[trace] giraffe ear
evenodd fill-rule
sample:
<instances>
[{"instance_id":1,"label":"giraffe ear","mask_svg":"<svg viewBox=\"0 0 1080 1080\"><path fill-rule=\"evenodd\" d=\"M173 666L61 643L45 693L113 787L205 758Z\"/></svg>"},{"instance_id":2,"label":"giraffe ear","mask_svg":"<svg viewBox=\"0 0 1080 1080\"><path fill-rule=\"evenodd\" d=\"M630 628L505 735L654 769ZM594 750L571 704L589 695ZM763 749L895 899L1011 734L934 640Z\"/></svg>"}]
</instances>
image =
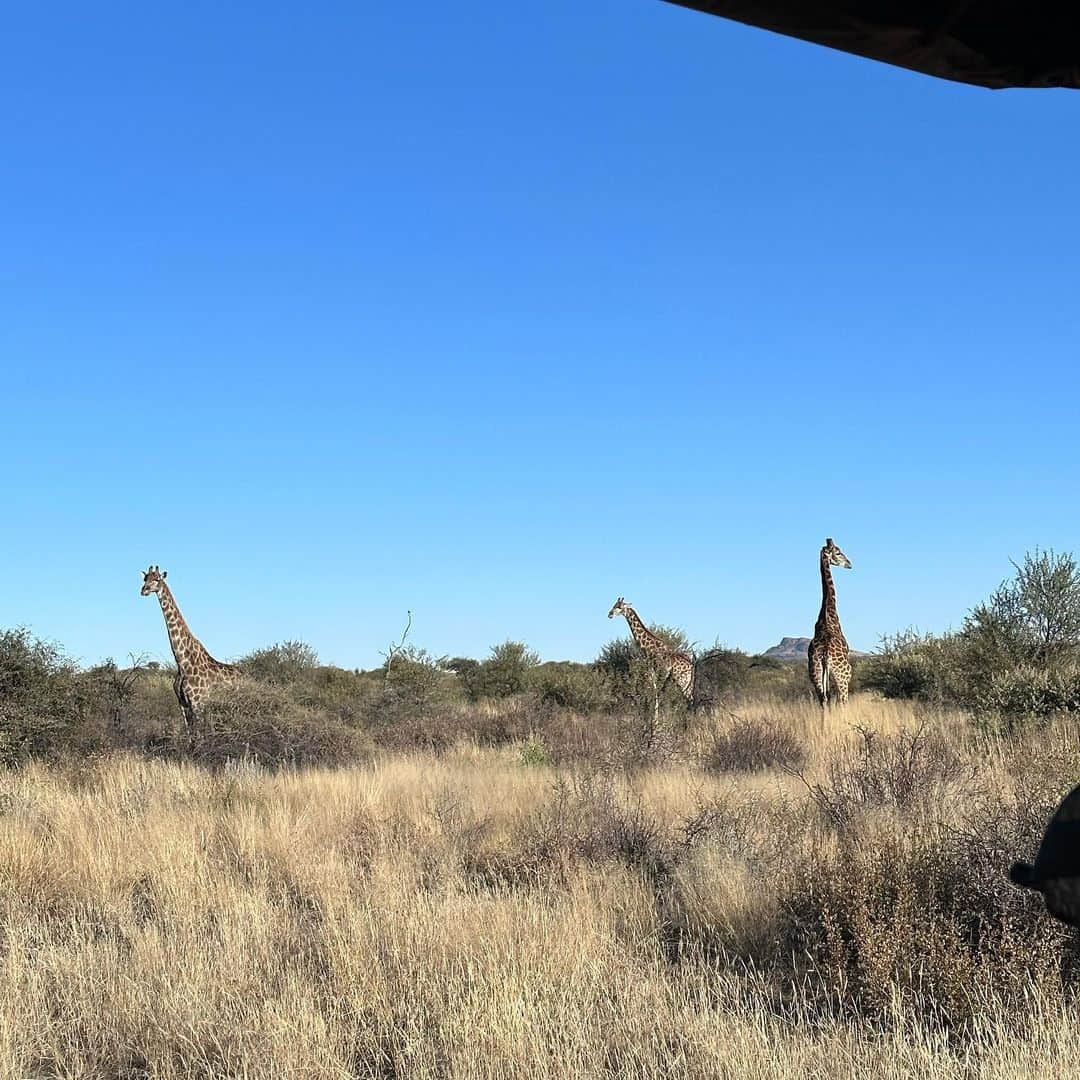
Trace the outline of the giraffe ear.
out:
<instances>
[{"instance_id":1,"label":"giraffe ear","mask_svg":"<svg viewBox=\"0 0 1080 1080\"><path fill-rule=\"evenodd\" d=\"M828 547L832 547L834 546L834 542L832 538L827 538L826 541L826 546Z\"/></svg>"},{"instance_id":2,"label":"giraffe ear","mask_svg":"<svg viewBox=\"0 0 1080 1080\"><path fill-rule=\"evenodd\" d=\"M164 581L167 577L167 571L161 573L161 577Z\"/></svg>"}]
</instances>

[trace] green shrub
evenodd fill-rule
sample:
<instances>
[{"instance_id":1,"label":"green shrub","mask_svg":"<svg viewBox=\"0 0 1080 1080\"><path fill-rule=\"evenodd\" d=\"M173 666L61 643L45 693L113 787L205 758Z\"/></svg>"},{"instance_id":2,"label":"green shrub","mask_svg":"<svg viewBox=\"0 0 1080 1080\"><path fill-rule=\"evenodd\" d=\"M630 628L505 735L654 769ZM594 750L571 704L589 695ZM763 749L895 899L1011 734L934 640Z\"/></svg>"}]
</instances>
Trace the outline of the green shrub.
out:
<instances>
[{"instance_id":1,"label":"green shrub","mask_svg":"<svg viewBox=\"0 0 1080 1080\"><path fill-rule=\"evenodd\" d=\"M524 692L530 687L531 674L539 663L538 655L521 642L509 640L491 647L489 658L481 662L459 657L448 664L458 675L469 697L474 701L486 698L501 698Z\"/></svg>"},{"instance_id":2,"label":"green shrub","mask_svg":"<svg viewBox=\"0 0 1080 1080\"><path fill-rule=\"evenodd\" d=\"M890 697L904 697L953 703L970 709L982 718L1000 716L1009 728L1025 717L1045 718L1056 713L1080 711L1080 569L1072 555L1036 550L1015 566L1014 576L1002 583L989 599L972 609L959 632L937 636L909 631L886 640L860 673L860 684Z\"/></svg>"},{"instance_id":3,"label":"green shrub","mask_svg":"<svg viewBox=\"0 0 1080 1080\"><path fill-rule=\"evenodd\" d=\"M182 742L179 735L183 728L183 717L173 689L175 670L171 667L148 667L146 673L137 683L125 726L125 733L119 744L135 749L148 749L154 751L176 751Z\"/></svg>"},{"instance_id":4,"label":"green shrub","mask_svg":"<svg viewBox=\"0 0 1080 1080\"><path fill-rule=\"evenodd\" d=\"M805 691L805 670L803 665L786 664L767 656L751 656L740 650L717 645L695 659L695 703L699 705L714 704L725 698L736 698L754 694L768 694L774 696L784 692L793 682L798 684L800 694Z\"/></svg>"},{"instance_id":5,"label":"green shrub","mask_svg":"<svg viewBox=\"0 0 1080 1080\"><path fill-rule=\"evenodd\" d=\"M0 699L22 705L63 710L77 697L78 683L76 665L65 657L61 649L52 643L35 638L24 628L0 631Z\"/></svg>"},{"instance_id":6,"label":"green shrub","mask_svg":"<svg viewBox=\"0 0 1080 1080\"><path fill-rule=\"evenodd\" d=\"M552 761L550 753L542 738L535 734L530 736L521 744L520 757L520 763L527 767L538 767L551 765Z\"/></svg>"},{"instance_id":7,"label":"green shrub","mask_svg":"<svg viewBox=\"0 0 1080 1080\"><path fill-rule=\"evenodd\" d=\"M375 706L384 718L407 711L421 715L430 710L441 708L457 696L457 681L447 667L446 658L432 656L426 649L407 645L395 654L383 669L384 680L381 695Z\"/></svg>"},{"instance_id":8,"label":"green shrub","mask_svg":"<svg viewBox=\"0 0 1080 1080\"><path fill-rule=\"evenodd\" d=\"M1021 564L1014 563L1014 576L1003 582L987 601L975 607L965 621L962 633L974 650L985 658L985 667L998 669L1006 664L1042 664L1065 658L1076 658L1080 645L1080 569L1071 553L1060 554L1037 549L1026 554Z\"/></svg>"},{"instance_id":9,"label":"green shrub","mask_svg":"<svg viewBox=\"0 0 1080 1080\"><path fill-rule=\"evenodd\" d=\"M295 702L281 686L245 679L239 685L221 689L203 708L194 754L199 760L212 765L239 758L270 766L293 765L335 765L357 760L368 752L369 744L361 732Z\"/></svg>"},{"instance_id":10,"label":"green shrub","mask_svg":"<svg viewBox=\"0 0 1080 1080\"><path fill-rule=\"evenodd\" d=\"M321 665L308 671L301 681L289 687L290 692L298 703L328 714L348 724L359 724L385 684L385 674L381 671L364 672L344 669L328 665Z\"/></svg>"},{"instance_id":11,"label":"green shrub","mask_svg":"<svg viewBox=\"0 0 1080 1080\"><path fill-rule=\"evenodd\" d=\"M256 650L240 660L239 664L248 675L260 680L282 684L294 683L311 675L319 666L318 655L311 646L301 641L289 640Z\"/></svg>"},{"instance_id":12,"label":"green shrub","mask_svg":"<svg viewBox=\"0 0 1080 1080\"><path fill-rule=\"evenodd\" d=\"M595 662L596 667L607 678L614 704L624 708L651 709L653 700L654 669L632 637L611 640L603 647ZM691 646L684 632L678 629L653 624L648 629L673 649L694 655ZM677 688L672 685L666 689L666 698L678 708L685 702Z\"/></svg>"},{"instance_id":13,"label":"green shrub","mask_svg":"<svg viewBox=\"0 0 1080 1080\"><path fill-rule=\"evenodd\" d=\"M11 764L35 755L51 754L77 740L78 730L92 703L91 688L79 677L76 667L57 646L33 637L27 629L0 631L0 762Z\"/></svg>"},{"instance_id":14,"label":"green shrub","mask_svg":"<svg viewBox=\"0 0 1080 1080\"><path fill-rule=\"evenodd\" d=\"M963 641L956 635L936 636L909 630L883 639L880 651L867 659L861 666L859 680L861 687L874 690L889 698L911 698L939 702L964 700L967 696L967 661Z\"/></svg>"},{"instance_id":15,"label":"green shrub","mask_svg":"<svg viewBox=\"0 0 1080 1080\"><path fill-rule=\"evenodd\" d=\"M479 676L480 662L472 658L462 657L455 657L446 661L445 667L456 674L463 689L468 697L475 700L476 695L474 691L478 683Z\"/></svg>"},{"instance_id":16,"label":"green shrub","mask_svg":"<svg viewBox=\"0 0 1080 1080\"><path fill-rule=\"evenodd\" d=\"M539 666L533 673L532 682L541 701L559 707L586 713L598 712L610 707L613 703L610 680L597 667L570 663L547 663Z\"/></svg>"},{"instance_id":17,"label":"green shrub","mask_svg":"<svg viewBox=\"0 0 1080 1080\"><path fill-rule=\"evenodd\" d=\"M1034 718L1043 721L1057 714L1080 712L1080 666L1069 663L1044 666L1022 665L993 673L971 691L972 705L981 713L997 714L1006 719L1024 717Z\"/></svg>"}]
</instances>

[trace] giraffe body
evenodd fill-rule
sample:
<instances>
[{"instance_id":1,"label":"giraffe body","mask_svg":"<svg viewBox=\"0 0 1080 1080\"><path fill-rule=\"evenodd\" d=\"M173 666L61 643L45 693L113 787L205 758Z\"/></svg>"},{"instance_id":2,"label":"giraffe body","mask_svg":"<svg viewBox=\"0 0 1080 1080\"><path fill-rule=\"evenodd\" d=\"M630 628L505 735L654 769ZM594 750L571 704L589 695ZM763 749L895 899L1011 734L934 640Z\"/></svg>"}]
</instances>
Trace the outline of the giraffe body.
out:
<instances>
[{"instance_id":1,"label":"giraffe body","mask_svg":"<svg viewBox=\"0 0 1080 1080\"><path fill-rule=\"evenodd\" d=\"M810 678L818 701L823 709L827 708L831 699L843 703L847 701L852 669L849 657L849 650L837 613L835 585L832 578L831 566L851 567L851 562L829 537L820 552L820 569L822 584L822 603L813 638L808 648L808 665Z\"/></svg>"},{"instance_id":2,"label":"giraffe body","mask_svg":"<svg viewBox=\"0 0 1080 1080\"><path fill-rule=\"evenodd\" d=\"M210 696L224 686L234 685L241 677L241 669L215 659L190 630L166 581L167 572L161 572L157 566L151 566L143 575L142 596L156 594L160 603L177 668L173 687L186 724L189 748L195 744L201 710Z\"/></svg>"},{"instance_id":3,"label":"giraffe body","mask_svg":"<svg viewBox=\"0 0 1080 1080\"><path fill-rule=\"evenodd\" d=\"M621 613L627 622L635 641L645 656L653 673L654 697L654 715L658 715L660 696L669 681L674 681L689 706L693 704L694 682L694 659L688 653L673 649L650 631L633 607L620 596L609 612L609 619Z\"/></svg>"}]
</instances>

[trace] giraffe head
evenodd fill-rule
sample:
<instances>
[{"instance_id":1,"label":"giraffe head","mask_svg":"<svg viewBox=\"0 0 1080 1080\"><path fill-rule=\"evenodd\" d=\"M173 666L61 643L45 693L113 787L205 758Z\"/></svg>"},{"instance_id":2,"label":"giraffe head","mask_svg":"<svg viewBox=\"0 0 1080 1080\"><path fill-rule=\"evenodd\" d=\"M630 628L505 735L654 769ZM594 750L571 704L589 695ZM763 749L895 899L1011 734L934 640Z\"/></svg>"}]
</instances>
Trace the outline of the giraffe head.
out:
<instances>
[{"instance_id":1,"label":"giraffe head","mask_svg":"<svg viewBox=\"0 0 1080 1080\"><path fill-rule=\"evenodd\" d=\"M832 565L850 569L852 565L851 561L835 543L832 538L827 538L825 544L822 549L822 556Z\"/></svg>"},{"instance_id":2,"label":"giraffe head","mask_svg":"<svg viewBox=\"0 0 1080 1080\"><path fill-rule=\"evenodd\" d=\"M143 572L143 584L141 590L141 595L144 596L159 592L167 576L167 571L160 571L159 566L153 565Z\"/></svg>"},{"instance_id":3,"label":"giraffe head","mask_svg":"<svg viewBox=\"0 0 1080 1080\"><path fill-rule=\"evenodd\" d=\"M608 616L609 619L618 614L623 614L631 606L626 603L623 597L619 597L609 611Z\"/></svg>"}]
</instances>

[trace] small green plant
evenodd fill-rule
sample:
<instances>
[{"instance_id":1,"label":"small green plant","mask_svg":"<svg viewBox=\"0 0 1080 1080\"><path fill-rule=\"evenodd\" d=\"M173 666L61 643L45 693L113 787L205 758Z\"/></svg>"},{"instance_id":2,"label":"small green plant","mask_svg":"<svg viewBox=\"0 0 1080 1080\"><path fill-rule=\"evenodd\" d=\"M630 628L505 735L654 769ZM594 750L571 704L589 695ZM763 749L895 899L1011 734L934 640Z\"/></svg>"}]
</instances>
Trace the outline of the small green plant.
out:
<instances>
[{"instance_id":1,"label":"small green plant","mask_svg":"<svg viewBox=\"0 0 1080 1080\"><path fill-rule=\"evenodd\" d=\"M520 762L523 767L545 767L553 764L548 747L539 735L532 734L522 743L520 753Z\"/></svg>"}]
</instances>

